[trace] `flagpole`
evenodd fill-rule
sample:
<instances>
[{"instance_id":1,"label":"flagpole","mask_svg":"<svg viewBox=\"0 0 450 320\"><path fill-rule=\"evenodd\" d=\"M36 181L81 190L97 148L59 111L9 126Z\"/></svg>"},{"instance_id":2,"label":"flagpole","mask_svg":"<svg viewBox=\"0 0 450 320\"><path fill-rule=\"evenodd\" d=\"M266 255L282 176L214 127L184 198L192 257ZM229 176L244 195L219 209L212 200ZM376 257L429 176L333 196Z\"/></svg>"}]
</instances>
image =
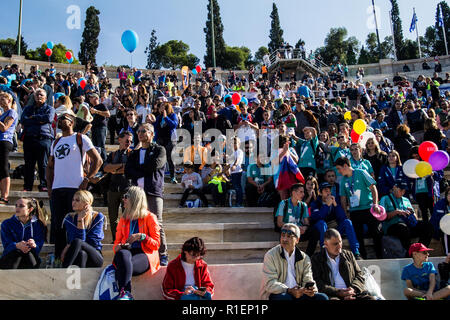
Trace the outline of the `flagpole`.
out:
<instances>
[{"instance_id":1,"label":"flagpole","mask_svg":"<svg viewBox=\"0 0 450 320\"><path fill-rule=\"evenodd\" d=\"M397 61L397 55L395 43L394 29L393 25L392 16L392 9L390 12L390 23L392 35L393 43L393 48L395 61Z\"/></svg>"},{"instance_id":2,"label":"flagpole","mask_svg":"<svg viewBox=\"0 0 450 320\"><path fill-rule=\"evenodd\" d=\"M442 25L444 40L446 51L446 55L449 55L448 50L448 44L447 44L445 24L444 18L442 12L442 8L440 4L439 3L440 10L440 14L439 12L440 18L441 20L442 18Z\"/></svg>"},{"instance_id":3,"label":"flagpole","mask_svg":"<svg viewBox=\"0 0 450 320\"><path fill-rule=\"evenodd\" d=\"M419 51L419 56L421 60L422 57L421 46L420 41L418 29L418 20L415 12L415 8L413 8L415 22L415 26L417 38L418 45Z\"/></svg>"}]
</instances>

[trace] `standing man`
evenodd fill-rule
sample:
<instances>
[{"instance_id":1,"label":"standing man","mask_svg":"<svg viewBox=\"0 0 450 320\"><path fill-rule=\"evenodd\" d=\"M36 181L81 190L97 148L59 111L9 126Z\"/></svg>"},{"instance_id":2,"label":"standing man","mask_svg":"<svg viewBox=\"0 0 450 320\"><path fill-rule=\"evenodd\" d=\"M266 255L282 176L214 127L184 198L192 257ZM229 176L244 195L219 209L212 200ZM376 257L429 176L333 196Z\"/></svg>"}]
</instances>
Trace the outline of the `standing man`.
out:
<instances>
[{"instance_id":1,"label":"standing man","mask_svg":"<svg viewBox=\"0 0 450 320\"><path fill-rule=\"evenodd\" d=\"M300 230L298 226L291 223L286 223L281 230L281 235L280 244L268 251L264 256L263 277L263 282L261 290L261 299L278 300L328 300L328 297L322 293L318 293L313 277L310 258L296 246L300 239Z\"/></svg>"},{"instance_id":2,"label":"standing man","mask_svg":"<svg viewBox=\"0 0 450 320\"><path fill-rule=\"evenodd\" d=\"M154 134L154 127L150 124L146 123L141 125L138 130L138 137L141 144L141 148L135 150L131 153L125 166L125 176L132 181L133 185L138 186L144 190L147 196L148 208L151 212L157 216L160 226L160 240L161 244L159 249L160 261L160 266L167 266L168 262L168 257L166 239L162 223L163 221L163 203L164 181L164 170L167 160L165 147L153 142Z\"/></svg>"},{"instance_id":3,"label":"standing man","mask_svg":"<svg viewBox=\"0 0 450 320\"><path fill-rule=\"evenodd\" d=\"M381 260L382 254L381 240L382 234L381 222L376 219L370 212L371 208L377 213L381 213L378 204L378 194L375 181L365 170L359 169L353 169L348 158L342 157L336 160L335 165L338 171L343 177L340 185L341 203L343 208L346 212L350 211L350 217L352 221L360 247L360 253L365 260L367 255L364 243L364 223L368 226L369 232L373 239L377 258Z\"/></svg>"},{"instance_id":4,"label":"standing man","mask_svg":"<svg viewBox=\"0 0 450 320\"><path fill-rule=\"evenodd\" d=\"M118 217L118 212L123 196L130 185L129 181L125 175L125 165L131 152L130 146L133 142L133 134L128 131L124 131L118 136L119 146L119 150L110 153L105 161L104 172L111 174L111 180L108 187L107 197L108 201L108 212L112 235L114 243L115 239Z\"/></svg>"},{"instance_id":5,"label":"standing man","mask_svg":"<svg viewBox=\"0 0 450 320\"><path fill-rule=\"evenodd\" d=\"M47 95L44 89L38 88L34 94L34 104L24 108L20 121L24 130L23 133L23 144L25 165L24 184L24 191L32 191L34 180L34 176L36 161L38 164L38 170L40 182L39 187L39 191L43 192L47 191L47 185L45 175L45 171L47 166L51 143L53 138L52 124L55 114L55 109L46 103Z\"/></svg>"},{"instance_id":6,"label":"standing man","mask_svg":"<svg viewBox=\"0 0 450 320\"><path fill-rule=\"evenodd\" d=\"M75 115L70 111L64 111L58 118L58 128L62 130L62 136L54 141L51 148L46 174L47 178L48 194L50 199L51 215L51 222L50 243L55 243L55 258L59 259L63 249L66 245L66 236L65 232L62 228L62 223L64 218L67 213L72 212L72 199L77 190L86 190L89 182L95 175L103 163L100 156L88 137L78 133L74 133L73 128L75 121ZM89 156L89 168L87 173L84 172L84 164Z\"/></svg>"},{"instance_id":7,"label":"standing man","mask_svg":"<svg viewBox=\"0 0 450 320\"><path fill-rule=\"evenodd\" d=\"M351 251L342 249L342 239L340 233L334 229L330 229L325 232L324 239L324 247L311 258L313 275L319 289L326 294L333 300L375 300L367 291L364 278L361 270Z\"/></svg>"},{"instance_id":8,"label":"standing man","mask_svg":"<svg viewBox=\"0 0 450 320\"><path fill-rule=\"evenodd\" d=\"M100 98L98 94L94 93L89 95L90 112L93 116L92 127L91 129L92 133L92 142L94 146L101 149L101 156L102 160L106 160L106 149L105 149L107 130L107 120L110 116L110 113L108 109L104 104L100 103Z\"/></svg>"}]
</instances>

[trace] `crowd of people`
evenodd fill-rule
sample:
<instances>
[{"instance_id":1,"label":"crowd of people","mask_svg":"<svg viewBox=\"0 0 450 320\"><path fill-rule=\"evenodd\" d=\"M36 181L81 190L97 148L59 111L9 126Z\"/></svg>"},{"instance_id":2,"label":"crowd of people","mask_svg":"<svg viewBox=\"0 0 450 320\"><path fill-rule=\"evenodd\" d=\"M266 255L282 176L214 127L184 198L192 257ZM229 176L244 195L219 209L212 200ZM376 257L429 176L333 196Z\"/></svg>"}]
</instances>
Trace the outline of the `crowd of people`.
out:
<instances>
[{"instance_id":1,"label":"crowd of people","mask_svg":"<svg viewBox=\"0 0 450 320\"><path fill-rule=\"evenodd\" d=\"M35 179L39 179L38 190L49 194L51 212L50 219L37 200L25 197L16 202L16 214L0 228L4 250L0 264L5 268L39 267L39 253L46 238L46 225L51 219L50 242L55 244L55 265L67 266L96 267L103 265L102 244L106 222L105 215L93 211L93 193L104 194L114 243L114 264L122 298L131 298L131 276L168 265L174 274L163 282L169 286L164 292L165 298L175 299L184 294L211 298L213 287L205 273L200 284L192 275L192 265L207 272L203 263L194 261L204 253L204 243L197 239L185 245L182 255L169 264L166 239L163 226L163 200L165 175L172 184L180 184L184 191L178 206L185 207L191 194L200 197L195 206L274 207L274 228L281 232L281 247L273 248L265 257L264 272L268 279L264 291L274 299L287 297L325 299L329 296L363 298L367 296L360 284L361 276L355 260L368 258L364 238L373 238L376 259L387 258L383 239L389 237L397 239L404 251L395 258L410 256L411 241L417 237L426 249L434 237L441 240L444 251L449 254L448 236L439 229L439 219L449 211L448 185L443 171L435 171L428 177L412 179L403 174L402 163L409 159L420 159L418 145L423 141L434 141L442 151L448 149L450 92L441 92L438 86L449 82L449 76L442 80L437 72L432 79L421 76L412 84L400 77L376 86L363 81L363 71L354 82L346 77L342 66L338 63L325 77L305 73L299 81L293 79L283 86L277 74L270 77L257 76L253 67L248 77L237 78L232 71L227 79L220 79L213 70L189 76L187 83L180 81L175 73L143 73L135 68L128 74L123 68L117 70L121 85L114 89L103 67L86 67L85 72L61 73L52 66L42 72L34 65L27 75L15 65L5 67L0 74L0 178L1 204L9 204L10 174L9 153L18 148L18 141L22 141L25 164L23 168L23 192L32 191ZM330 288L328 272L322 264L339 265L339 256L355 268L346 275L338 275L333 267L335 290ZM374 136L363 143L354 139L351 128L356 120L363 120ZM110 144L118 143L118 150L107 154L106 145L109 134ZM341 234L348 239L350 251L339 251L342 244ZM299 241L308 241L306 254L295 248ZM181 273L180 263L186 272L186 282L175 277ZM377 218L384 209L388 218L382 222ZM412 202L417 202L421 211L415 212ZM347 110L352 115L350 120L343 118ZM315 252L318 244L327 251ZM208 201L206 194L211 194L213 201Z\"/></svg>"}]
</instances>

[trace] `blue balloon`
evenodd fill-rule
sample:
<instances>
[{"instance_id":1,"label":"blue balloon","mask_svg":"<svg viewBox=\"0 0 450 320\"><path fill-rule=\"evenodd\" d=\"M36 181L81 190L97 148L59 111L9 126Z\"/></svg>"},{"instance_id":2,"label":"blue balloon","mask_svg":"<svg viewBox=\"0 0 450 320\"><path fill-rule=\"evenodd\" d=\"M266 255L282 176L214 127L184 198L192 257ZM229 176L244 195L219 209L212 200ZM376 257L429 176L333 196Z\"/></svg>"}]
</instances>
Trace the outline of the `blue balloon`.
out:
<instances>
[{"instance_id":1,"label":"blue balloon","mask_svg":"<svg viewBox=\"0 0 450 320\"><path fill-rule=\"evenodd\" d=\"M193 75L196 75L197 73L197 72L194 68L192 71Z\"/></svg>"},{"instance_id":2,"label":"blue balloon","mask_svg":"<svg viewBox=\"0 0 450 320\"><path fill-rule=\"evenodd\" d=\"M74 60L73 56L72 55L71 59L68 60L68 63L71 64L72 64Z\"/></svg>"},{"instance_id":3,"label":"blue balloon","mask_svg":"<svg viewBox=\"0 0 450 320\"><path fill-rule=\"evenodd\" d=\"M130 52L131 54L137 47L139 42L139 38L136 32L132 30L126 30L122 35L121 40L122 44L126 50Z\"/></svg>"},{"instance_id":4,"label":"blue balloon","mask_svg":"<svg viewBox=\"0 0 450 320\"><path fill-rule=\"evenodd\" d=\"M242 97L241 99L241 103L242 102L246 105L248 105L248 99L246 97Z\"/></svg>"},{"instance_id":5,"label":"blue balloon","mask_svg":"<svg viewBox=\"0 0 450 320\"><path fill-rule=\"evenodd\" d=\"M54 95L54 99L55 101L61 97L61 96L65 96L65 94L60 92L59 92L55 94Z\"/></svg>"},{"instance_id":6,"label":"blue balloon","mask_svg":"<svg viewBox=\"0 0 450 320\"><path fill-rule=\"evenodd\" d=\"M228 97L231 98L232 98L232 96L228 94L225 96L224 95L223 101L224 99L224 103L225 101Z\"/></svg>"},{"instance_id":7,"label":"blue balloon","mask_svg":"<svg viewBox=\"0 0 450 320\"><path fill-rule=\"evenodd\" d=\"M48 42L47 43L47 48L49 49L53 49L54 45L54 43L50 41Z\"/></svg>"}]
</instances>

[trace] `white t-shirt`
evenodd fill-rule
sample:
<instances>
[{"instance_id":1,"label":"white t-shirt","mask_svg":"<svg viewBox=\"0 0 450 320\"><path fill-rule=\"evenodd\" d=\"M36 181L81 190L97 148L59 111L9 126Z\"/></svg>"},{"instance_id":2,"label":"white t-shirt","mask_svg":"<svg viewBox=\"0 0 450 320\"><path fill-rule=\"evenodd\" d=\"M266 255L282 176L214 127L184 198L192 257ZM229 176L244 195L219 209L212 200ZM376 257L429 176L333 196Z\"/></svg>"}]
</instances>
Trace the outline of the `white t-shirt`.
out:
<instances>
[{"instance_id":1,"label":"white t-shirt","mask_svg":"<svg viewBox=\"0 0 450 320\"><path fill-rule=\"evenodd\" d=\"M186 278L185 287L190 286L195 286L194 269L194 264L189 264L186 262L182 260L181 261L182 265L186 275Z\"/></svg>"},{"instance_id":2,"label":"white t-shirt","mask_svg":"<svg viewBox=\"0 0 450 320\"><path fill-rule=\"evenodd\" d=\"M243 171L241 167L242 164L244 159L244 154L242 150L241 149L237 149L234 153L230 163L230 166L236 165L236 169L234 170L235 171L231 170L231 173L239 173Z\"/></svg>"},{"instance_id":3,"label":"white t-shirt","mask_svg":"<svg viewBox=\"0 0 450 320\"><path fill-rule=\"evenodd\" d=\"M141 105L138 105L136 108L136 110L139 117L140 115L142 119L141 123L145 123L147 115L151 113L151 106L149 105L145 106Z\"/></svg>"},{"instance_id":4,"label":"white t-shirt","mask_svg":"<svg viewBox=\"0 0 450 320\"><path fill-rule=\"evenodd\" d=\"M86 136L82 134L82 150L83 157L82 161L76 139L76 132L72 135L67 137L61 137L56 146L52 142L50 155L54 157L55 162L54 169L54 179L52 189L65 188L78 188L82 182L84 177L83 170L83 164L86 158L86 152L94 148L94 147L90 139Z\"/></svg>"},{"instance_id":5,"label":"white t-shirt","mask_svg":"<svg viewBox=\"0 0 450 320\"><path fill-rule=\"evenodd\" d=\"M289 288L293 288L297 286L298 285L296 281L295 261L295 249L292 253L290 257L287 252L283 247L283 249L288 265L287 275L286 280L284 284Z\"/></svg>"}]
</instances>

